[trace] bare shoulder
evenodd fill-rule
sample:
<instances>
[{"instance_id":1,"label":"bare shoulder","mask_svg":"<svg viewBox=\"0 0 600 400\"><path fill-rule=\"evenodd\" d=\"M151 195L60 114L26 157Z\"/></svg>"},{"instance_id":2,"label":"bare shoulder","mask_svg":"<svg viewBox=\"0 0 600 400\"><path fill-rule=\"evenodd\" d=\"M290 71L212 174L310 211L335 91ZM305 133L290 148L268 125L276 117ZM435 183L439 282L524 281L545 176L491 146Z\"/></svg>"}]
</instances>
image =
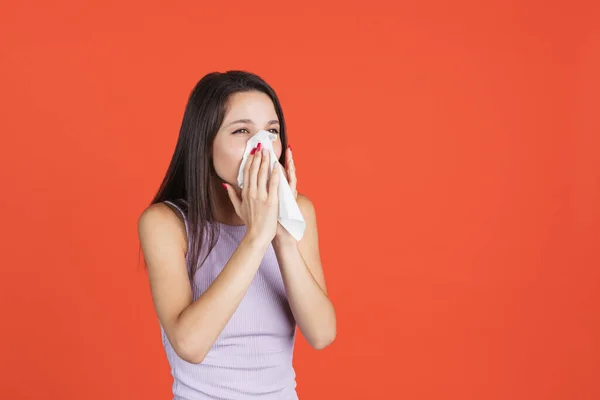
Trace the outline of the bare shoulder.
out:
<instances>
[{"instance_id":1,"label":"bare shoulder","mask_svg":"<svg viewBox=\"0 0 600 400\"><path fill-rule=\"evenodd\" d=\"M315 219L315 210L314 206L312 202L306 195L299 193L298 194L297 199L297 203L305 219L309 218L314 219Z\"/></svg>"},{"instance_id":2,"label":"bare shoulder","mask_svg":"<svg viewBox=\"0 0 600 400\"><path fill-rule=\"evenodd\" d=\"M176 245L185 251L187 242L185 223L182 216L170 206L162 202L153 204L146 208L141 214L138 220L138 232L144 255L153 253L153 249L158 249L163 246L171 246Z\"/></svg>"}]
</instances>

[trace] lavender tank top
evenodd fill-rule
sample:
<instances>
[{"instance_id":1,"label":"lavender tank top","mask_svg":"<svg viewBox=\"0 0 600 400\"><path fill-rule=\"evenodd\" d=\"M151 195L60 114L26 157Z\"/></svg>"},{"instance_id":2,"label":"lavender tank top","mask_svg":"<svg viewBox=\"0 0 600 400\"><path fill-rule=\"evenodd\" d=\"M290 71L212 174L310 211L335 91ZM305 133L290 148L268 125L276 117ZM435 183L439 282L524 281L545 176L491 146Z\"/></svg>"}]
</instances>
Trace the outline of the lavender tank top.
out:
<instances>
[{"instance_id":1,"label":"lavender tank top","mask_svg":"<svg viewBox=\"0 0 600 400\"><path fill-rule=\"evenodd\" d=\"M172 389L175 400L224 399L275 399L279 400L298 399L296 391L296 376L292 361L296 330L296 324L288 302L278 263L272 246L270 244L256 274L243 299L202 362L198 364L189 363L178 356L171 345L161 324L162 341L170 366L173 379ZM198 269L193 278L196 284L193 296L194 301L208 288L226 264L244 236L246 229L245 225L235 226L217 223L220 227L220 233L216 244L202 265ZM189 232L187 217L182 207L170 201L164 201L182 213L187 232ZM191 260L186 257L189 269Z\"/></svg>"}]
</instances>

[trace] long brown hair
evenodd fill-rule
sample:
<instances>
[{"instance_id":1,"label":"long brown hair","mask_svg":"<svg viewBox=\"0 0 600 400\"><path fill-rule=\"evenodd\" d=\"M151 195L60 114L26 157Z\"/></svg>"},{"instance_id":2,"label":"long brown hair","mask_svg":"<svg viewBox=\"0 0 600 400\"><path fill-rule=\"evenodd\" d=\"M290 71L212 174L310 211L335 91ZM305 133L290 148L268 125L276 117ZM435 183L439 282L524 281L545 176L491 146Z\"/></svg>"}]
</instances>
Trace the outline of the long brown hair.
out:
<instances>
[{"instance_id":1,"label":"long brown hair","mask_svg":"<svg viewBox=\"0 0 600 400\"><path fill-rule=\"evenodd\" d=\"M257 75L249 72L234 70L223 73L212 72L200 79L190 94L185 110L177 142L168 168L160 186L150 205L168 200L180 206L186 215L188 226L188 272L192 284L195 272L204 262L210 251L214 248L219 232L218 224L214 224L213 206L214 200L211 181L216 175L213 164L211 151L214 139L224 119L228 99L232 94L240 92L259 91L268 95L272 100L280 125L280 138L283 149L287 147L286 127L283 112L278 98L273 88ZM285 152L281 152L280 162L284 165ZM203 252L204 240L208 239L208 246ZM199 259L201 253L205 253L201 263ZM214 228L208 230L208 223Z\"/></svg>"}]
</instances>

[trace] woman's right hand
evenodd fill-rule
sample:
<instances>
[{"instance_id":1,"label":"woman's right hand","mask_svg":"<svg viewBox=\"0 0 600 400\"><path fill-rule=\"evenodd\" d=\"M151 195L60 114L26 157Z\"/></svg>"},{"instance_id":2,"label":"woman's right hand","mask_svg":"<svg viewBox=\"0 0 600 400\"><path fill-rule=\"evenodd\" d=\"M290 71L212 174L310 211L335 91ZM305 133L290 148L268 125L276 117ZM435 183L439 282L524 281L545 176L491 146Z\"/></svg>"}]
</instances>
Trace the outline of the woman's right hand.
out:
<instances>
[{"instance_id":1,"label":"woman's right hand","mask_svg":"<svg viewBox=\"0 0 600 400\"><path fill-rule=\"evenodd\" d=\"M224 183L237 215L243 220L246 226L246 236L261 243L269 244L276 234L278 221L277 222L279 203L278 188L280 180L280 168L274 168L269 180L270 152L265 149L260 149L260 143L249 155L243 171L244 181L240 199L232 185Z\"/></svg>"}]
</instances>

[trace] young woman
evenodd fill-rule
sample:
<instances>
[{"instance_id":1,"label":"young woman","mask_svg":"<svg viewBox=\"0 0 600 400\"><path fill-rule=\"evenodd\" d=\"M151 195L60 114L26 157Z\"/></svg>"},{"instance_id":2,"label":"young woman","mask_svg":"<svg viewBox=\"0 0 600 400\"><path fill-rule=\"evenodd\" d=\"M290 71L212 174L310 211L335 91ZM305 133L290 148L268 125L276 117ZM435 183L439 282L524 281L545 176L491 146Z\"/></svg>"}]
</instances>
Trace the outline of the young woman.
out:
<instances>
[{"instance_id":1,"label":"young woman","mask_svg":"<svg viewBox=\"0 0 600 400\"><path fill-rule=\"evenodd\" d=\"M292 362L296 325L313 348L322 349L330 344L336 336L336 319L334 307L328 297L320 259L315 211L310 200L296 191L296 176L291 148L287 146L286 127L280 103L273 89L260 77L244 71L229 71L225 73L210 73L199 81L189 97L173 157L158 193L138 220L138 231L148 273L153 302L159 321L164 346L174 380L172 389L175 399L297 399L295 373ZM306 222L306 231L298 242L278 222L278 185L282 179L287 179ZM262 129L278 135L272 146L285 173L274 167L269 178L269 152L254 148L245 163L243 190L237 186L237 175L248 139Z\"/></svg>"}]
</instances>

